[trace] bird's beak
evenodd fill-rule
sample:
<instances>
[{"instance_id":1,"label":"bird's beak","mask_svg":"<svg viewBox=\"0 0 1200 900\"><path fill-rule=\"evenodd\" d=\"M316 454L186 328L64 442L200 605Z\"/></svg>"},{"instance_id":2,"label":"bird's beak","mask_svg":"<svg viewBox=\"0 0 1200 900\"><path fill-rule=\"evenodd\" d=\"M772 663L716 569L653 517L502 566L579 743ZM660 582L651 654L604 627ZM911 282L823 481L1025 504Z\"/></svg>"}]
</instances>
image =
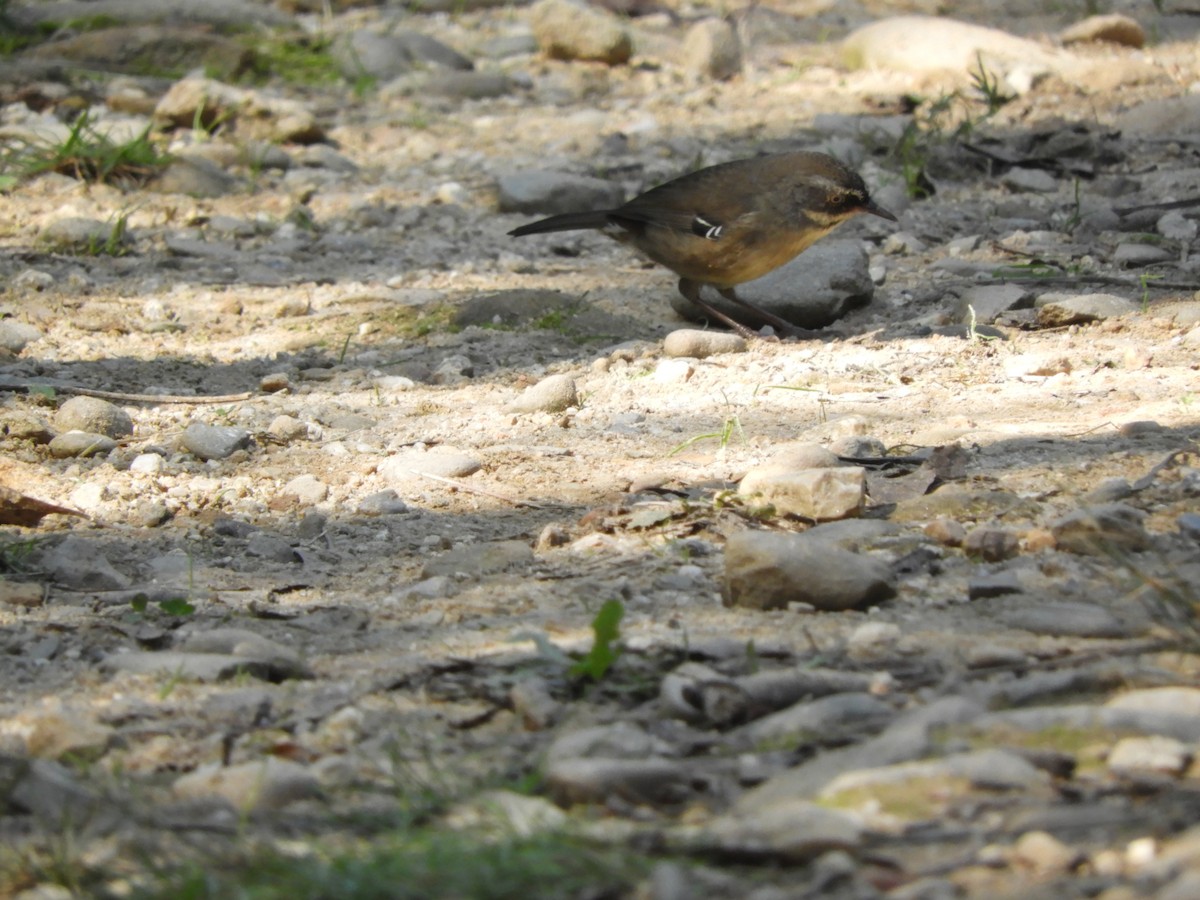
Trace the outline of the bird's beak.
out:
<instances>
[{"instance_id":1,"label":"bird's beak","mask_svg":"<svg viewBox=\"0 0 1200 900\"><path fill-rule=\"evenodd\" d=\"M898 221L896 216L890 212L875 204L873 200L868 200L866 204L861 208L863 212L871 214L894 222Z\"/></svg>"}]
</instances>

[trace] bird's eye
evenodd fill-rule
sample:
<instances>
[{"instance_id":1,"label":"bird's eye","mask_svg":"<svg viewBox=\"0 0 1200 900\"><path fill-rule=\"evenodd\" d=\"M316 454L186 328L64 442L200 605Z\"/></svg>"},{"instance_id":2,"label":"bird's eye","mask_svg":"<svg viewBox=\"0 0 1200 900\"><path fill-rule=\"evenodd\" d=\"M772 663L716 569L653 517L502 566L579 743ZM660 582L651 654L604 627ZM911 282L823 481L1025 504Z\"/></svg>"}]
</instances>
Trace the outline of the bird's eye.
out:
<instances>
[{"instance_id":1,"label":"bird's eye","mask_svg":"<svg viewBox=\"0 0 1200 900\"><path fill-rule=\"evenodd\" d=\"M830 202L832 207L838 209L847 209L861 204L861 199L851 192L845 191L840 191L830 196Z\"/></svg>"}]
</instances>

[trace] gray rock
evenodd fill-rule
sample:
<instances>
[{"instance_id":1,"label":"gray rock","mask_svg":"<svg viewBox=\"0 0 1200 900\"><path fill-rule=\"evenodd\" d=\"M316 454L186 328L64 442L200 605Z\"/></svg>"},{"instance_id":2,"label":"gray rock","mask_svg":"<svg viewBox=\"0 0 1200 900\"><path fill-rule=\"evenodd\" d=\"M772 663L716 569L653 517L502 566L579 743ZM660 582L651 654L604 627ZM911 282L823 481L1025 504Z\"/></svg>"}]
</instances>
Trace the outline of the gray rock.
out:
<instances>
[{"instance_id":1,"label":"gray rock","mask_svg":"<svg viewBox=\"0 0 1200 900\"><path fill-rule=\"evenodd\" d=\"M733 333L692 329L678 329L668 334L664 340L663 351L665 356L673 358L688 358L703 359L716 354L746 352L747 344L744 338Z\"/></svg>"},{"instance_id":2,"label":"gray rock","mask_svg":"<svg viewBox=\"0 0 1200 900\"><path fill-rule=\"evenodd\" d=\"M962 543L963 550L973 557L977 557L987 562L998 562L1015 557L1020 552L1020 536L1015 530L988 525L983 525L968 531Z\"/></svg>"},{"instance_id":3,"label":"gray rock","mask_svg":"<svg viewBox=\"0 0 1200 900\"><path fill-rule=\"evenodd\" d=\"M832 799L845 792L857 792L874 787L899 784L916 780L934 783L956 779L966 779L973 787L991 790L1029 790L1048 789L1050 782L1049 775L1015 753L997 749L988 749L971 752L954 754L938 759L904 762L876 768L851 770L833 779L819 794L821 798Z\"/></svg>"},{"instance_id":4,"label":"gray rock","mask_svg":"<svg viewBox=\"0 0 1200 900\"><path fill-rule=\"evenodd\" d=\"M54 416L54 426L61 431L76 430L90 432L114 438L120 438L133 434L133 422L128 413L114 404L101 399L83 396L76 396L66 401Z\"/></svg>"},{"instance_id":5,"label":"gray rock","mask_svg":"<svg viewBox=\"0 0 1200 900\"><path fill-rule=\"evenodd\" d=\"M1059 548L1079 554L1108 556L1147 549L1150 545L1150 537L1143 525L1145 512L1118 502L1079 508L1050 523L1050 530Z\"/></svg>"},{"instance_id":6,"label":"gray rock","mask_svg":"<svg viewBox=\"0 0 1200 900\"><path fill-rule=\"evenodd\" d=\"M239 811L250 813L262 813L275 812L297 801L319 796L321 792L319 781L306 766L274 756L266 756L259 760L224 767L217 763L207 765L180 777L173 783L173 790L178 796L191 799L214 796L222 798Z\"/></svg>"},{"instance_id":7,"label":"gray rock","mask_svg":"<svg viewBox=\"0 0 1200 900\"><path fill-rule=\"evenodd\" d=\"M218 165L204 158L195 155L177 157L146 187L161 193L176 193L198 198L214 198L224 196L238 189L238 182L236 178L222 170Z\"/></svg>"},{"instance_id":8,"label":"gray rock","mask_svg":"<svg viewBox=\"0 0 1200 900\"><path fill-rule=\"evenodd\" d=\"M1200 540L1200 514L1194 513L1182 513L1177 518L1176 523L1180 532L1194 540Z\"/></svg>"},{"instance_id":9,"label":"gray rock","mask_svg":"<svg viewBox=\"0 0 1200 900\"><path fill-rule=\"evenodd\" d=\"M357 512L363 515L373 516L394 515L409 512L409 507L398 495L395 490L389 488L370 494L361 501L357 508Z\"/></svg>"},{"instance_id":10,"label":"gray rock","mask_svg":"<svg viewBox=\"0 0 1200 900\"><path fill-rule=\"evenodd\" d=\"M866 733L873 733L885 727L896 716L891 706L867 693L840 693L813 701L800 703L762 718L743 728L739 732L755 744L764 743L779 747L784 740L791 746L827 741L833 738L857 738Z\"/></svg>"},{"instance_id":11,"label":"gray rock","mask_svg":"<svg viewBox=\"0 0 1200 900\"><path fill-rule=\"evenodd\" d=\"M76 535L70 535L56 546L41 556L41 564L52 581L76 590L89 591L107 591L128 589L132 583L129 578L115 569L104 554L102 549L93 542Z\"/></svg>"},{"instance_id":12,"label":"gray rock","mask_svg":"<svg viewBox=\"0 0 1200 900\"><path fill-rule=\"evenodd\" d=\"M1149 709L1072 704L1068 705L1044 706L990 713L975 719L971 726L981 731L1013 729L1030 732L1038 732L1061 728L1089 731L1103 729L1119 732L1169 736L1186 743L1200 741L1200 715Z\"/></svg>"},{"instance_id":13,"label":"gray rock","mask_svg":"<svg viewBox=\"0 0 1200 900\"><path fill-rule=\"evenodd\" d=\"M73 430L58 435L51 440L48 447L50 454L57 459L106 455L117 448L118 442L104 435L85 431Z\"/></svg>"},{"instance_id":14,"label":"gray rock","mask_svg":"<svg viewBox=\"0 0 1200 900\"><path fill-rule=\"evenodd\" d=\"M271 661L231 654L164 651L158 652L133 651L125 653L109 655L102 660L101 668L111 672L120 671L141 674L153 674L167 676L176 676L203 682L217 682L226 681L244 674L267 681L278 682L293 676L276 668Z\"/></svg>"},{"instance_id":15,"label":"gray rock","mask_svg":"<svg viewBox=\"0 0 1200 900\"><path fill-rule=\"evenodd\" d=\"M1117 476L1103 480L1083 497L1087 505L1102 505L1123 500L1129 497L1134 493L1133 488L1127 479Z\"/></svg>"},{"instance_id":16,"label":"gray rock","mask_svg":"<svg viewBox=\"0 0 1200 900\"><path fill-rule=\"evenodd\" d=\"M740 72L742 65L741 45L736 30L732 24L721 19L709 18L692 25L686 33L681 50L681 60L684 70L696 76L717 80L729 79Z\"/></svg>"},{"instance_id":17,"label":"gray rock","mask_svg":"<svg viewBox=\"0 0 1200 900\"><path fill-rule=\"evenodd\" d=\"M962 323L971 323L973 310L975 323L993 323L1001 314L1016 309L1028 308L1032 303L1032 293L1024 286L1013 284L1003 285L978 285L969 287L954 306L954 319Z\"/></svg>"},{"instance_id":18,"label":"gray rock","mask_svg":"<svg viewBox=\"0 0 1200 900\"><path fill-rule=\"evenodd\" d=\"M844 550L824 541L801 534L782 534L746 531L732 535L726 544L723 594L726 605L766 610L784 608L791 602L807 603L820 610L830 611L865 608L894 596L895 588L890 567L883 561Z\"/></svg>"},{"instance_id":19,"label":"gray rock","mask_svg":"<svg viewBox=\"0 0 1200 900\"><path fill-rule=\"evenodd\" d=\"M599 8L567 0L538 0L530 10L530 22L537 44L547 56L557 59L598 61L612 65L626 63L632 55L633 45L629 30L617 16Z\"/></svg>"},{"instance_id":20,"label":"gray rock","mask_svg":"<svg viewBox=\"0 0 1200 900\"><path fill-rule=\"evenodd\" d=\"M285 143L309 144L323 140L324 134L313 113L298 101L229 85L216 80L197 76L190 76L177 81L160 99L155 110L156 118L170 122L180 127L192 127L198 122L204 125L212 125L219 121L237 131L239 137Z\"/></svg>"},{"instance_id":21,"label":"gray rock","mask_svg":"<svg viewBox=\"0 0 1200 900\"><path fill-rule=\"evenodd\" d=\"M217 426L200 423L193 423L186 428L181 437L181 445L198 458L206 460L225 459L237 451L251 446L252 438L249 432L244 429L233 426Z\"/></svg>"},{"instance_id":22,"label":"gray rock","mask_svg":"<svg viewBox=\"0 0 1200 900\"><path fill-rule=\"evenodd\" d=\"M1186 243L1194 240L1200 230L1197 223L1186 217L1178 210L1171 210L1158 219L1155 226L1157 232L1170 240L1180 241Z\"/></svg>"},{"instance_id":23,"label":"gray rock","mask_svg":"<svg viewBox=\"0 0 1200 900\"><path fill-rule=\"evenodd\" d=\"M249 630L236 628L217 628L205 631L196 631L188 634L176 648L182 652L205 654L227 654L252 659L268 668L272 674L271 680L312 677L312 673L296 651Z\"/></svg>"},{"instance_id":24,"label":"gray rock","mask_svg":"<svg viewBox=\"0 0 1200 900\"><path fill-rule=\"evenodd\" d=\"M1165 687L1136 689L1125 692L1107 701L1105 705L1109 709L1155 712L1176 715L1191 716L1200 719L1200 688L1187 686L1169 686Z\"/></svg>"},{"instance_id":25,"label":"gray rock","mask_svg":"<svg viewBox=\"0 0 1200 900\"><path fill-rule=\"evenodd\" d=\"M1038 322L1043 326L1052 327L1103 320L1137 311L1136 304L1120 296L1102 293L1079 295L1067 295L1059 293L1042 294L1033 302L1038 311Z\"/></svg>"},{"instance_id":26,"label":"gray rock","mask_svg":"<svg viewBox=\"0 0 1200 900\"><path fill-rule=\"evenodd\" d=\"M34 760L0 752L0 784L4 786L0 797L6 806L31 814L46 827L78 827L85 822L90 829L103 830L105 821L109 826L121 817L111 800L104 800L80 783L68 768L48 760Z\"/></svg>"},{"instance_id":27,"label":"gray rock","mask_svg":"<svg viewBox=\"0 0 1200 900\"><path fill-rule=\"evenodd\" d=\"M869 258L858 240L827 240L816 244L785 265L756 280L736 287L739 297L801 327L818 328L826 326L852 310L869 303L874 294L874 285L868 269ZM702 295L704 300L734 318L742 318L748 315L745 309L726 300L707 287ZM676 292L671 298L672 307L683 317L696 321L705 321L705 313Z\"/></svg>"},{"instance_id":28,"label":"gray rock","mask_svg":"<svg viewBox=\"0 0 1200 900\"><path fill-rule=\"evenodd\" d=\"M1117 247L1112 256L1112 262L1119 266L1130 268L1156 264L1174 260L1176 255L1161 247L1152 244L1129 242L1122 242Z\"/></svg>"},{"instance_id":29,"label":"gray rock","mask_svg":"<svg viewBox=\"0 0 1200 900\"><path fill-rule=\"evenodd\" d=\"M1104 607L1093 604L1066 602L1035 603L1023 602L1018 607L1001 612L1000 618L1011 627L1019 628L1039 634L1099 638L1129 637L1135 630Z\"/></svg>"},{"instance_id":30,"label":"gray rock","mask_svg":"<svg viewBox=\"0 0 1200 900\"><path fill-rule=\"evenodd\" d=\"M1194 135L1200 133L1200 94L1191 93L1164 99L1150 100L1132 107L1116 116L1115 126L1123 132L1145 136L1175 136Z\"/></svg>"},{"instance_id":31,"label":"gray rock","mask_svg":"<svg viewBox=\"0 0 1200 900\"><path fill-rule=\"evenodd\" d=\"M514 90L514 82L505 73L494 71L445 71L428 73L414 80L411 87L413 92L423 96L440 97L465 100L495 98L507 95Z\"/></svg>"},{"instance_id":32,"label":"gray rock","mask_svg":"<svg viewBox=\"0 0 1200 900\"><path fill-rule=\"evenodd\" d=\"M401 605L417 600L425 600L444 599L455 596L459 592L458 583L449 575L439 575L423 579L416 583L403 588L388 596L387 603L394 605Z\"/></svg>"},{"instance_id":33,"label":"gray rock","mask_svg":"<svg viewBox=\"0 0 1200 900\"><path fill-rule=\"evenodd\" d=\"M1146 38L1145 31L1137 21L1127 16L1118 14L1089 16L1063 30L1060 35L1061 44L1068 46L1077 43L1107 42L1140 49L1145 45Z\"/></svg>"},{"instance_id":34,"label":"gray rock","mask_svg":"<svg viewBox=\"0 0 1200 900\"><path fill-rule=\"evenodd\" d=\"M882 246L883 252L890 256L908 256L921 253L928 249L926 243L908 231L897 231L891 233L886 237Z\"/></svg>"},{"instance_id":35,"label":"gray rock","mask_svg":"<svg viewBox=\"0 0 1200 900\"><path fill-rule=\"evenodd\" d=\"M972 576L968 581L968 597L972 600L986 599L1013 594L1021 593L1023 589L1019 576L1016 572L1009 570L1002 570L997 572L987 573L982 573Z\"/></svg>"},{"instance_id":36,"label":"gray rock","mask_svg":"<svg viewBox=\"0 0 1200 900\"><path fill-rule=\"evenodd\" d=\"M467 356L463 354L452 354L442 359L430 375L429 380L432 384L451 385L462 384L474 376L474 362Z\"/></svg>"},{"instance_id":37,"label":"gray rock","mask_svg":"<svg viewBox=\"0 0 1200 900\"><path fill-rule=\"evenodd\" d=\"M608 759L639 759L650 756L662 756L671 749L668 743L651 735L644 729L630 722L618 721L611 724L577 728L560 733L546 750L546 760L550 763L574 759L596 757Z\"/></svg>"},{"instance_id":38,"label":"gray rock","mask_svg":"<svg viewBox=\"0 0 1200 900\"><path fill-rule=\"evenodd\" d=\"M699 663L685 663L666 676L660 686L660 701L674 714L689 721L700 722L721 728L737 724L792 705L801 700L835 694L850 694L868 691L871 681L869 676L819 668L802 668L767 671L731 679Z\"/></svg>"},{"instance_id":39,"label":"gray rock","mask_svg":"<svg viewBox=\"0 0 1200 900\"><path fill-rule=\"evenodd\" d=\"M674 805L687 800L692 794L693 775L682 761L657 758L637 759L608 759L593 757L554 761L547 766L544 774L546 787L552 797L561 805L584 803L604 803L616 798L635 804Z\"/></svg>"},{"instance_id":40,"label":"gray rock","mask_svg":"<svg viewBox=\"0 0 1200 900\"><path fill-rule=\"evenodd\" d=\"M517 412L559 412L579 403L575 380L572 376L562 374L549 376L528 388L517 398L510 403L508 409Z\"/></svg>"},{"instance_id":41,"label":"gray rock","mask_svg":"<svg viewBox=\"0 0 1200 900\"><path fill-rule=\"evenodd\" d=\"M620 185L596 178L555 171L529 171L502 175L497 180L499 211L547 215L617 207L624 202L624 193Z\"/></svg>"},{"instance_id":42,"label":"gray rock","mask_svg":"<svg viewBox=\"0 0 1200 900\"><path fill-rule=\"evenodd\" d=\"M387 81L414 70L433 67L455 70L469 70L474 66L469 59L432 37L417 32L401 31L383 34L365 30L358 30L338 37L331 48L331 54L343 76L351 82L366 76L381 81Z\"/></svg>"},{"instance_id":43,"label":"gray rock","mask_svg":"<svg viewBox=\"0 0 1200 900\"><path fill-rule=\"evenodd\" d=\"M1059 183L1055 177L1045 170L1019 167L1014 167L1004 174L1000 182L1011 190L1018 192L1052 193L1058 189Z\"/></svg>"},{"instance_id":44,"label":"gray rock","mask_svg":"<svg viewBox=\"0 0 1200 900\"><path fill-rule=\"evenodd\" d=\"M483 466L477 458L449 447L436 447L428 450L405 449L379 463L376 472L385 482L396 487L411 487L418 483L428 486L432 483L419 473L424 473L445 478L463 478L475 473Z\"/></svg>"},{"instance_id":45,"label":"gray rock","mask_svg":"<svg viewBox=\"0 0 1200 900\"><path fill-rule=\"evenodd\" d=\"M328 496L329 487L311 474L304 474L296 477L287 482L281 490L281 494L294 496L301 505L312 505L323 502Z\"/></svg>"},{"instance_id":46,"label":"gray rock","mask_svg":"<svg viewBox=\"0 0 1200 900\"><path fill-rule=\"evenodd\" d=\"M277 535L261 531L256 531L248 536L245 551L246 555L286 565L298 564L303 561L289 541Z\"/></svg>"},{"instance_id":47,"label":"gray rock","mask_svg":"<svg viewBox=\"0 0 1200 900\"><path fill-rule=\"evenodd\" d=\"M42 334L37 328L10 318L0 319L0 348L18 355L28 344L41 339Z\"/></svg>"},{"instance_id":48,"label":"gray rock","mask_svg":"<svg viewBox=\"0 0 1200 900\"><path fill-rule=\"evenodd\" d=\"M833 521L861 515L866 500L866 473L862 467L839 467L801 470L768 474L753 469L737 488L740 495L755 497L772 506L778 514L792 516L819 522Z\"/></svg>"},{"instance_id":49,"label":"gray rock","mask_svg":"<svg viewBox=\"0 0 1200 900\"><path fill-rule=\"evenodd\" d=\"M1105 760L1109 770L1118 775L1163 774L1178 777L1186 770L1191 761L1192 754L1188 746L1173 738L1160 736L1122 738L1114 746Z\"/></svg>"},{"instance_id":50,"label":"gray rock","mask_svg":"<svg viewBox=\"0 0 1200 900\"><path fill-rule=\"evenodd\" d=\"M427 562L421 570L422 579L440 575L454 575L463 574L475 576L497 573L516 567L524 566L533 561L534 555L531 547L523 541L512 540L466 545L455 548Z\"/></svg>"},{"instance_id":51,"label":"gray rock","mask_svg":"<svg viewBox=\"0 0 1200 900\"><path fill-rule=\"evenodd\" d=\"M732 813L719 816L698 832L679 840L684 848L699 852L727 854L740 859L776 859L792 863L803 863L834 850L854 850L864 841L864 827L858 818L847 813L790 797L770 798L741 806Z\"/></svg>"},{"instance_id":52,"label":"gray rock","mask_svg":"<svg viewBox=\"0 0 1200 900\"><path fill-rule=\"evenodd\" d=\"M530 31L497 36L486 40L479 47L480 54L491 59L505 59L515 56L528 55L537 52L538 44L536 39Z\"/></svg>"},{"instance_id":53,"label":"gray rock","mask_svg":"<svg viewBox=\"0 0 1200 900\"><path fill-rule=\"evenodd\" d=\"M857 29L845 38L842 45L843 58L851 68L880 68L909 72L954 71L964 75L979 68L981 58L990 77L998 79L1010 93L1023 93L1029 90L1040 75L1052 72L1068 73L1077 68L1070 57L1046 49L1036 42L1010 35L1000 30L939 17L917 16L902 16L882 19Z\"/></svg>"}]
</instances>

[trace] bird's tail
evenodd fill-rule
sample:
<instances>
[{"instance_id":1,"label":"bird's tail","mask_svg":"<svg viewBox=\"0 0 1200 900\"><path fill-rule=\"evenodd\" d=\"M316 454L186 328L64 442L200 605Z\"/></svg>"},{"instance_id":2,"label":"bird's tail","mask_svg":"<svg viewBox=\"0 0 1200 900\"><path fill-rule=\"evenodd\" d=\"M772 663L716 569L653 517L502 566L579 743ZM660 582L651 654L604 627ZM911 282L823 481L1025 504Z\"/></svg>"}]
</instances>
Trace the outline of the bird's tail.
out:
<instances>
[{"instance_id":1,"label":"bird's tail","mask_svg":"<svg viewBox=\"0 0 1200 900\"><path fill-rule=\"evenodd\" d=\"M603 228L609 224L609 211L605 210L568 213L553 216L521 226L507 233L511 236L521 236L531 234L540 233Z\"/></svg>"}]
</instances>

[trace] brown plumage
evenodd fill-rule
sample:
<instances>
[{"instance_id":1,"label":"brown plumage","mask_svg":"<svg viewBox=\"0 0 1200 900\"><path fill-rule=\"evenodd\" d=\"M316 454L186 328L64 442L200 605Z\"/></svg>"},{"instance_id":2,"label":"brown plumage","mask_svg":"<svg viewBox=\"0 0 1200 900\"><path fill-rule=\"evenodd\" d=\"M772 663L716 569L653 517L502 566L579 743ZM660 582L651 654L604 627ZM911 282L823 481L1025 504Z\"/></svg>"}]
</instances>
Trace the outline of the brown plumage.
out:
<instances>
[{"instance_id":1,"label":"brown plumage","mask_svg":"<svg viewBox=\"0 0 1200 900\"><path fill-rule=\"evenodd\" d=\"M557 215L510 230L510 236L598 228L680 275L679 292L711 316L746 334L748 329L699 298L702 285L711 285L728 299L748 309L783 334L796 334L799 328L737 297L734 288L785 264L846 219L864 212L895 221L895 216L874 204L860 176L827 154L811 152L791 152L720 164L693 172L652 189L615 209Z\"/></svg>"}]
</instances>

